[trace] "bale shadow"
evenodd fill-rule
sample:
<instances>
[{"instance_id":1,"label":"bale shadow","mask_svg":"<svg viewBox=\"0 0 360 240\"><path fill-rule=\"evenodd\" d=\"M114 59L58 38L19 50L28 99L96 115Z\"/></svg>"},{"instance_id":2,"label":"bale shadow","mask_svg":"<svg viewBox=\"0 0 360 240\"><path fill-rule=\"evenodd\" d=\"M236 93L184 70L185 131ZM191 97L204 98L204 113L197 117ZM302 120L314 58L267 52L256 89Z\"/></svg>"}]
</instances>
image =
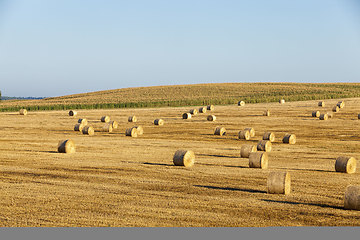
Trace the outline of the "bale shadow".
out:
<instances>
[{"instance_id":1,"label":"bale shadow","mask_svg":"<svg viewBox=\"0 0 360 240\"><path fill-rule=\"evenodd\" d=\"M212 166L216 166L216 167L220 166L234 168L249 168L247 167L242 166L226 165L213 164L209 163L197 163L197 165Z\"/></svg>"},{"instance_id":2,"label":"bale shadow","mask_svg":"<svg viewBox=\"0 0 360 240\"><path fill-rule=\"evenodd\" d=\"M334 173L335 171L324 170L316 169L308 169L292 168L281 168L281 167L278 169L290 170L305 171L315 172L313 171L317 172L321 172Z\"/></svg>"},{"instance_id":3,"label":"bale shadow","mask_svg":"<svg viewBox=\"0 0 360 240\"><path fill-rule=\"evenodd\" d=\"M222 155L210 154L199 154L197 155L204 156L214 157L227 158L233 158L237 159L241 157L231 156Z\"/></svg>"},{"instance_id":4,"label":"bale shadow","mask_svg":"<svg viewBox=\"0 0 360 240\"><path fill-rule=\"evenodd\" d=\"M37 152L46 153L60 153L57 151L39 151Z\"/></svg>"},{"instance_id":5,"label":"bale shadow","mask_svg":"<svg viewBox=\"0 0 360 240\"><path fill-rule=\"evenodd\" d=\"M221 190L234 191L238 191L252 193L266 193L266 191L257 190L251 189L235 188L227 187L218 187L214 186L200 185L193 185L194 187L198 187L210 189Z\"/></svg>"},{"instance_id":6,"label":"bale shadow","mask_svg":"<svg viewBox=\"0 0 360 240\"><path fill-rule=\"evenodd\" d=\"M148 165L163 166L176 166L173 164L169 164L161 163L157 163L145 162L142 164Z\"/></svg>"},{"instance_id":7,"label":"bale shadow","mask_svg":"<svg viewBox=\"0 0 360 240\"><path fill-rule=\"evenodd\" d=\"M281 203L294 205L298 205L303 204L301 205L315 206L327 208L338 209L343 209L343 207L333 206L328 204L316 203L310 203L300 202L288 201L272 200L265 199L261 199L262 201L274 203Z\"/></svg>"}]
</instances>

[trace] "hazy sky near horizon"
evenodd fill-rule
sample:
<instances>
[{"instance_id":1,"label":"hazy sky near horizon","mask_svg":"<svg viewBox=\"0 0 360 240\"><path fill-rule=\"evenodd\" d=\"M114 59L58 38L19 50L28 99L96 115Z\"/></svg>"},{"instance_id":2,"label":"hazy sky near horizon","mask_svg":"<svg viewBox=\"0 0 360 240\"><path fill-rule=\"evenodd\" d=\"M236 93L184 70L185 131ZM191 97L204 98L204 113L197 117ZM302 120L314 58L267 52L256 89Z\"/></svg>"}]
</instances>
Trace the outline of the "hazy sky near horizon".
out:
<instances>
[{"instance_id":1,"label":"hazy sky near horizon","mask_svg":"<svg viewBox=\"0 0 360 240\"><path fill-rule=\"evenodd\" d=\"M162 0L139 0L135 1L95 0L0 0L0 89L3 96L56 96L93 91L130 87L161 85L226 82L360 82L360 0L258 0L252 1L230 0L181 0L176 1Z\"/></svg>"}]
</instances>

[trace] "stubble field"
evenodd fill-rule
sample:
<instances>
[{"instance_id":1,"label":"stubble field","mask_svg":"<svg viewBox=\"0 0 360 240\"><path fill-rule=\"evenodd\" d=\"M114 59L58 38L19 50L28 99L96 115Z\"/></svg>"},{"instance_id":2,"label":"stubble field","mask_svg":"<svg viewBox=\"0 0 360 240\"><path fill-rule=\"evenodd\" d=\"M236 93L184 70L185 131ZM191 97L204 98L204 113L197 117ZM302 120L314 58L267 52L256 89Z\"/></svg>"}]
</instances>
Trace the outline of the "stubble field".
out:
<instances>
[{"instance_id":1,"label":"stubble field","mask_svg":"<svg viewBox=\"0 0 360 240\"><path fill-rule=\"evenodd\" d=\"M216 106L212 112L217 118L216 122L205 121L209 112L195 116L188 120L181 119L181 114L188 111L193 107L95 110L81 110L76 118L68 116L68 111L29 112L27 116L22 116L15 112L0 113L0 226L149 226L199 226L210 227L233 226L360 226L360 211L343 210L344 189L351 184L360 185L359 171L353 174L336 173L334 169L335 159L342 155L359 158L360 126L357 116L360 111L360 98L346 99L346 107L326 122L310 116L312 111L330 112L339 99L326 100L326 108L317 107L317 101L291 102L282 105L278 103L246 104L243 108L236 105ZM241 144L258 143L265 131L275 132L276 140L270 153L268 169L249 169L248 159L239 157ZM90 125L101 126L99 119L104 114L119 122L119 128L111 133L96 132L94 136L88 136L72 130L78 118L87 118ZM270 171L288 171L291 176L292 191L290 195L266 194L266 180ZM195 165L191 168L173 166L172 155L179 149L193 150L196 156ZM76 145L76 154L57 153L57 143L64 139L73 139ZM238 140L238 132L246 127L254 127L257 135L249 141ZM134 138L124 136L125 129L137 125L144 126L144 135ZM298 142L294 145L283 144L281 140L285 133L295 133ZM216 136L212 133L217 125L227 128L227 136ZM157 118L165 119L165 126L155 126L152 121ZM137 115L138 123L129 123L126 118L131 115ZM261 116L267 108L272 112L270 117Z\"/></svg>"}]
</instances>

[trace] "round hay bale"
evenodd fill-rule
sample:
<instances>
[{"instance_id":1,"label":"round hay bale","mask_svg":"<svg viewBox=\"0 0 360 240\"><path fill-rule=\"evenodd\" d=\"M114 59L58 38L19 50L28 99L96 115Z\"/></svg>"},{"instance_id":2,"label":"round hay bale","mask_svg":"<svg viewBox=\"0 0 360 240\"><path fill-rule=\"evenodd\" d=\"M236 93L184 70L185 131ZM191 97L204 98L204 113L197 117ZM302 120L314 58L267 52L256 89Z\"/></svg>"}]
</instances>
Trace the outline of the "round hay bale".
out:
<instances>
[{"instance_id":1,"label":"round hay bale","mask_svg":"<svg viewBox=\"0 0 360 240\"><path fill-rule=\"evenodd\" d=\"M284 138L283 139L283 143L294 144L296 143L296 135L294 134L285 134Z\"/></svg>"},{"instance_id":2,"label":"round hay bale","mask_svg":"<svg viewBox=\"0 0 360 240\"><path fill-rule=\"evenodd\" d=\"M82 132L84 125L80 124L82 123L77 123L74 127L74 131L78 131Z\"/></svg>"},{"instance_id":3,"label":"round hay bale","mask_svg":"<svg viewBox=\"0 0 360 240\"><path fill-rule=\"evenodd\" d=\"M185 119L191 119L191 117L192 117L190 113L183 113L182 118Z\"/></svg>"},{"instance_id":4,"label":"round hay bale","mask_svg":"<svg viewBox=\"0 0 360 240\"><path fill-rule=\"evenodd\" d=\"M243 101L239 101L238 104L238 106L245 106L245 102Z\"/></svg>"},{"instance_id":5,"label":"round hay bale","mask_svg":"<svg viewBox=\"0 0 360 240\"><path fill-rule=\"evenodd\" d=\"M344 207L345 209L354 210L360 210L360 186L353 185L349 185L346 189L344 199Z\"/></svg>"},{"instance_id":6,"label":"round hay bale","mask_svg":"<svg viewBox=\"0 0 360 240\"><path fill-rule=\"evenodd\" d=\"M159 125L160 126L164 125L164 120L160 119L155 119L154 122L155 125Z\"/></svg>"},{"instance_id":7,"label":"round hay bale","mask_svg":"<svg viewBox=\"0 0 360 240\"><path fill-rule=\"evenodd\" d=\"M127 136L136 137L138 136L138 132L136 128L133 127L131 128L126 129L125 135Z\"/></svg>"},{"instance_id":8,"label":"round hay bale","mask_svg":"<svg viewBox=\"0 0 360 240\"><path fill-rule=\"evenodd\" d=\"M272 148L272 145L270 141L268 140L260 140L257 145L257 150L260 151L270 152Z\"/></svg>"},{"instance_id":9,"label":"round hay bale","mask_svg":"<svg viewBox=\"0 0 360 240\"><path fill-rule=\"evenodd\" d=\"M134 127L137 131L138 136L143 135L143 127L141 126L136 126Z\"/></svg>"},{"instance_id":10,"label":"round hay bale","mask_svg":"<svg viewBox=\"0 0 360 240\"><path fill-rule=\"evenodd\" d=\"M263 140L269 140L270 142L274 142L275 140L275 134L272 132L265 132L263 136Z\"/></svg>"},{"instance_id":11,"label":"round hay bale","mask_svg":"<svg viewBox=\"0 0 360 240\"><path fill-rule=\"evenodd\" d=\"M291 189L291 182L290 173L286 172L270 172L267 181L267 193L274 194L284 194L286 195L290 193Z\"/></svg>"},{"instance_id":12,"label":"round hay bale","mask_svg":"<svg viewBox=\"0 0 360 240\"><path fill-rule=\"evenodd\" d=\"M334 112L339 112L340 108L338 106L334 106L332 110Z\"/></svg>"},{"instance_id":13,"label":"round hay bale","mask_svg":"<svg viewBox=\"0 0 360 240\"><path fill-rule=\"evenodd\" d=\"M91 126L84 126L82 130L82 133L85 134L90 135L90 136L94 135L94 131L95 132L93 127Z\"/></svg>"},{"instance_id":14,"label":"round hay bale","mask_svg":"<svg viewBox=\"0 0 360 240\"><path fill-rule=\"evenodd\" d=\"M193 151L183 150L177 150L174 155L173 158L173 162L175 166L180 166L191 167L194 165L195 159L195 155Z\"/></svg>"},{"instance_id":15,"label":"round hay bale","mask_svg":"<svg viewBox=\"0 0 360 240\"><path fill-rule=\"evenodd\" d=\"M226 135L226 129L223 127L216 127L214 131L214 135L220 135L221 136Z\"/></svg>"},{"instance_id":16,"label":"round hay bale","mask_svg":"<svg viewBox=\"0 0 360 240\"><path fill-rule=\"evenodd\" d=\"M75 151L75 143L70 139L66 139L68 140L63 140L59 141L58 146L58 152L61 153L74 153Z\"/></svg>"},{"instance_id":17,"label":"round hay bale","mask_svg":"<svg viewBox=\"0 0 360 240\"><path fill-rule=\"evenodd\" d=\"M207 105L207 110L209 111L213 111L214 109L214 105Z\"/></svg>"},{"instance_id":18,"label":"round hay bale","mask_svg":"<svg viewBox=\"0 0 360 240\"><path fill-rule=\"evenodd\" d=\"M118 122L116 121L110 121L110 123L113 129L117 129L118 127Z\"/></svg>"},{"instance_id":19,"label":"round hay bale","mask_svg":"<svg viewBox=\"0 0 360 240\"><path fill-rule=\"evenodd\" d=\"M76 116L77 115L77 111L71 110L69 112L69 116Z\"/></svg>"},{"instance_id":20,"label":"round hay bale","mask_svg":"<svg viewBox=\"0 0 360 240\"><path fill-rule=\"evenodd\" d=\"M192 109L188 112L190 112L190 114L194 115L194 116L198 114L198 113L197 109Z\"/></svg>"},{"instance_id":21,"label":"round hay bale","mask_svg":"<svg viewBox=\"0 0 360 240\"><path fill-rule=\"evenodd\" d=\"M264 111L263 116L270 116L270 112L271 111L268 110Z\"/></svg>"},{"instance_id":22,"label":"round hay bale","mask_svg":"<svg viewBox=\"0 0 360 240\"><path fill-rule=\"evenodd\" d=\"M207 109L206 107L200 107L199 109L199 113L206 113Z\"/></svg>"},{"instance_id":23,"label":"round hay bale","mask_svg":"<svg viewBox=\"0 0 360 240\"><path fill-rule=\"evenodd\" d=\"M102 132L112 132L113 130L112 124L109 122L107 123L105 123L105 124L101 129Z\"/></svg>"},{"instance_id":24,"label":"round hay bale","mask_svg":"<svg viewBox=\"0 0 360 240\"><path fill-rule=\"evenodd\" d=\"M316 118L320 117L320 111L313 111L312 113L312 117L318 117Z\"/></svg>"},{"instance_id":25,"label":"round hay bale","mask_svg":"<svg viewBox=\"0 0 360 240\"><path fill-rule=\"evenodd\" d=\"M286 100L283 99L279 100L279 102L280 104L284 104L286 102L284 101Z\"/></svg>"},{"instance_id":26,"label":"round hay bale","mask_svg":"<svg viewBox=\"0 0 360 240\"><path fill-rule=\"evenodd\" d=\"M321 120L328 120L328 115L326 114L321 114L319 118Z\"/></svg>"},{"instance_id":27,"label":"round hay bale","mask_svg":"<svg viewBox=\"0 0 360 240\"><path fill-rule=\"evenodd\" d=\"M318 104L319 107L325 107L325 102L324 101L320 101Z\"/></svg>"},{"instance_id":28,"label":"round hay bale","mask_svg":"<svg viewBox=\"0 0 360 240\"><path fill-rule=\"evenodd\" d=\"M268 156L266 152L251 152L249 155L249 167L252 168L256 168L267 169L268 167Z\"/></svg>"},{"instance_id":29,"label":"round hay bale","mask_svg":"<svg viewBox=\"0 0 360 240\"><path fill-rule=\"evenodd\" d=\"M137 117L135 116L129 116L128 118L128 122L137 122Z\"/></svg>"},{"instance_id":30,"label":"round hay bale","mask_svg":"<svg viewBox=\"0 0 360 240\"><path fill-rule=\"evenodd\" d=\"M243 130L248 130L250 133L250 137L255 137L255 132L254 128L246 128Z\"/></svg>"},{"instance_id":31,"label":"round hay bale","mask_svg":"<svg viewBox=\"0 0 360 240\"><path fill-rule=\"evenodd\" d=\"M22 115L27 115L27 110L25 109L20 109L19 114Z\"/></svg>"},{"instance_id":32,"label":"round hay bale","mask_svg":"<svg viewBox=\"0 0 360 240\"><path fill-rule=\"evenodd\" d=\"M338 172L342 172L351 174L356 172L356 160L354 157L350 157L340 156L336 159L335 166L335 171Z\"/></svg>"},{"instance_id":33,"label":"round hay bale","mask_svg":"<svg viewBox=\"0 0 360 240\"><path fill-rule=\"evenodd\" d=\"M330 112L325 113L328 115L328 118L333 118L333 114L334 113Z\"/></svg>"},{"instance_id":34,"label":"round hay bale","mask_svg":"<svg viewBox=\"0 0 360 240\"><path fill-rule=\"evenodd\" d=\"M255 152L257 151L257 147L254 145L242 145L241 148L240 153L240 157L245 158L249 158L249 156L251 152Z\"/></svg>"},{"instance_id":35,"label":"round hay bale","mask_svg":"<svg viewBox=\"0 0 360 240\"><path fill-rule=\"evenodd\" d=\"M243 130L239 131L238 135L239 139L241 139L250 140L251 134L250 136L250 131L248 130Z\"/></svg>"},{"instance_id":36,"label":"round hay bale","mask_svg":"<svg viewBox=\"0 0 360 240\"><path fill-rule=\"evenodd\" d=\"M216 116L214 115L209 115L208 117L207 115L207 120L210 121L216 121Z\"/></svg>"},{"instance_id":37,"label":"round hay bale","mask_svg":"<svg viewBox=\"0 0 360 240\"><path fill-rule=\"evenodd\" d=\"M82 125L86 126L88 123L87 119L78 119L78 123L82 124Z\"/></svg>"},{"instance_id":38,"label":"round hay bale","mask_svg":"<svg viewBox=\"0 0 360 240\"><path fill-rule=\"evenodd\" d=\"M101 117L101 122L105 122L106 123L110 122L110 117L108 116L105 116Z\"/></svg>"},{"instance_id":39,"label":"round hay bale","mask_svg":"<svg viewBox=\"0 0 360 240\"><path fill-rule=\"evenodd\" d=\"M337 104L338 107L340 108L344 108L345 104L345 102L343 101L339 101Z\"/></svg>"},{"instance_id":40,"label":"round hay bale","mask_svg":"<svg viewBox=\"0 0 360 240\"><path fill-rule=\"evenodd\" d=\"M358 119L360 119L360 114L358 114Z\"/></svg>"}]
</instances>

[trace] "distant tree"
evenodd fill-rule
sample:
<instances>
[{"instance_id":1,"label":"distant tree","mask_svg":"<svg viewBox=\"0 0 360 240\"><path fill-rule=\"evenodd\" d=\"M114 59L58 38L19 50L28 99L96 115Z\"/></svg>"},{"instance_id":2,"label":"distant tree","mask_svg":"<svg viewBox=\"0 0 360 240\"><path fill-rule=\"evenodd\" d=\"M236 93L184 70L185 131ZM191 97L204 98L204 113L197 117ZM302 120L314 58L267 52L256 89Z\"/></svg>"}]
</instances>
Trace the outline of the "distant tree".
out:
<instances>
[{"instance_id":1,"label":"distant tree","mask_svg":"<svg viewBox=\"0 0 360 240\"><path fill-rule=\"evenodd\" d=\"M0 102L2 98L1 95L1 90L0 92Z\"/></svg>"}]
</instances>

